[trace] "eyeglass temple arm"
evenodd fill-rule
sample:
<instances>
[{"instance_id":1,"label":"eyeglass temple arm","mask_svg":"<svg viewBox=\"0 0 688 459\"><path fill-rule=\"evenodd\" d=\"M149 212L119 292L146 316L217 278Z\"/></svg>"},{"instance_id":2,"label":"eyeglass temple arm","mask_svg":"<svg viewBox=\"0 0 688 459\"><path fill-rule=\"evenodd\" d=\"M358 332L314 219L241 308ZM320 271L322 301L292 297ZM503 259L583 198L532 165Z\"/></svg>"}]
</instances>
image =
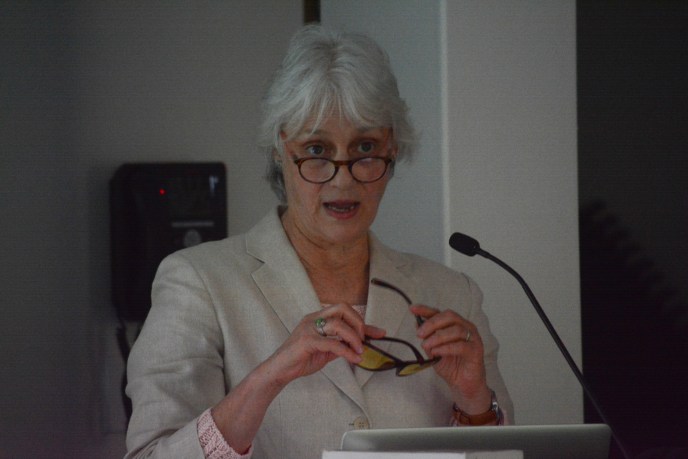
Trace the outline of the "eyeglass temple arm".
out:
<instances>
[{"instance_id":1,"label":"eyeglass temple arm","mask_svg":"<svg viewBox=\"0 0 688 459\"><path fill-rule=\"evenodd\" d=\"M409 306L413 304L409 297L402 291L398 288L388 283L377 278L371 278L371 284L386 288L394 291L403 297ZM418 325L419 326L423 324L425 320L421 317L415 314L414 316Z\"/></svg>"}]
</instances>

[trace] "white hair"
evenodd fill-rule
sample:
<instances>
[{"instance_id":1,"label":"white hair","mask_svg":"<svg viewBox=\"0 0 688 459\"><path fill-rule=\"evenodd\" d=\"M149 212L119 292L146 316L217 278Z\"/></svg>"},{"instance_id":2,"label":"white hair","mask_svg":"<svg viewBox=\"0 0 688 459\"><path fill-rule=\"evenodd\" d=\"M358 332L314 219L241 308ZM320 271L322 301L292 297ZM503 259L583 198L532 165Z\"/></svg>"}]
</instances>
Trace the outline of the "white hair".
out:
<instances>
[{"instance_id":1,"label":"white hair","mask_svg":"<svg viewBox=\"0 0 688 459\"><path fill-rule=\"evenodd\" d=\"M408 118L408 107L399 94L396 79L392 72L388 56L372 39L363 35L331 32L318 25L307 25L297 32L290 42L286 56L275 74L263 101L263 118L259 140L268 157L267 178L278 197L284 202L286 198L281 167L275 160L275 153L281 153L283 146L281 131L293 136L301 131L306 123L314 120L314 130L330 116L335 115L348 120L359 128L388 127L392 129L394 142L398 150L397 159L406 159L412 155L415 145L415 132Z\"/></svg>"}]
</instances>

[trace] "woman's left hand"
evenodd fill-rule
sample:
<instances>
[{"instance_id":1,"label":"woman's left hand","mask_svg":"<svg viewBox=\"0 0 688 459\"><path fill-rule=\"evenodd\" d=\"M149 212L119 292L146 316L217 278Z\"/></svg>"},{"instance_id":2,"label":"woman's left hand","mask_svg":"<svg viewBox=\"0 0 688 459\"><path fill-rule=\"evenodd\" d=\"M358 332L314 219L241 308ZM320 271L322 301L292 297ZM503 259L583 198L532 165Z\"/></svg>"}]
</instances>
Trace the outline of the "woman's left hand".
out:
<instances>
[{"instance_id":1,"label":"woman's left hand","mask_svg":"<svg viewBox=\"0 0 688 459\"><path fill-rule=\"evenodd\" d=\"M418 337L423 340L422 347L430 358L442 357L434 366L435 370L451 387L456 403L464 411L470 414L482 413L490 406L491 394L486 381L486 373L484 363L484 350L481 337L476 326L453 311L449 310L442 311L423 305L412 305L410 311L426 320L417 330Z\"/></svg>"}]
</instances>

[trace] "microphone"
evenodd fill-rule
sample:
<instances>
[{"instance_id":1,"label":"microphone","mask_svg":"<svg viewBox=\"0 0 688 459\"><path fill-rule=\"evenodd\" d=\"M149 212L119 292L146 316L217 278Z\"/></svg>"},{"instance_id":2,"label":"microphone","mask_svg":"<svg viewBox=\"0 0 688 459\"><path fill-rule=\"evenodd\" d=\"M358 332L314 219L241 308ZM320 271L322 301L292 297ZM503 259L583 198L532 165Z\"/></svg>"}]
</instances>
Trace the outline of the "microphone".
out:
<instances>
[{"instance_id":1,"label":"microphone","mask_svg":"<svg viewBox=\"0 0 688 459\"><path fill-rule=\"evenodd\" d=\"M482 252L479 244L477 240L467 235L461 233L455 232L450 238L449 243L452 248L458 251L463 254L471 257L478 253L478 251Z\"/></svg>"},{"instance_id":2,"label":"microphone","mask_svg":"<svg viewBox=\"0 0 688 459\"><path fill-rule=\"evenodd\" d=\"M479 255L492 261L510 273L519 283L525 292L542 321L571 369L578 380L588 398L604 423L609 426L613 437L625 459L631 457L624 447L588 386L581 372L561 339L531 290L525 281L517 272L504 262L481 248L479 242L475 239L467 235L456 232L451 235L449 241L449 245L455 250L465 255L470 256Z\"/></svg>"}]
</instances>

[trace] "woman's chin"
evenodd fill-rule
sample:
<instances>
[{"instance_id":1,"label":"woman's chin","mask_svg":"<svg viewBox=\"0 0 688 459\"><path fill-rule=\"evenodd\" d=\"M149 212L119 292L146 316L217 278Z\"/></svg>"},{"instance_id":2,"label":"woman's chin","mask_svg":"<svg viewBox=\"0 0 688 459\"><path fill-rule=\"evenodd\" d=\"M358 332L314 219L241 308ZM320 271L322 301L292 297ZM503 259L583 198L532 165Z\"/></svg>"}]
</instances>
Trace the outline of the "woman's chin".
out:
<instances>
[{"instance_id":1,"label":"woman's chin","mask_svg":"<svg viewBox=\"0 0 688 459\"><path fill-rule=\"evenodd\" d=\"M326 230L327 239L332 243L338 245L351 245L367 240L369 225L366 225L361 222L356 222L353 220L338 220L327 225L327 232Z\"/></svg>"}]
</instances>

